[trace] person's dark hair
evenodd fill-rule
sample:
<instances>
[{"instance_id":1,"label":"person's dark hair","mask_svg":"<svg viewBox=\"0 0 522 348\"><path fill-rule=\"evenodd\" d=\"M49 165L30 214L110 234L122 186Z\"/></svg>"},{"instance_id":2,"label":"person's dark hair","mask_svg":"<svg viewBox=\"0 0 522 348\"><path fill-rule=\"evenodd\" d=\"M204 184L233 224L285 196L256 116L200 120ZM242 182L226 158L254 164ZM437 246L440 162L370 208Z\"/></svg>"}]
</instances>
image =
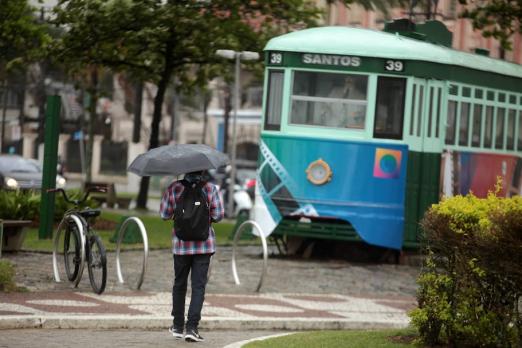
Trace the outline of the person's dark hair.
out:
<instances>
[{"instance_id":1,"label":"person's dark hair","mask_svg":"<svg viewBox=\"0 0 522 348\"><path fill-rule=\"evenodd\" d=\"M202 182L207 182L209 178L207 171L203 170L199 171L196 171L185 174L184 179L191 183Z\"/></svg>"}]
</instances>

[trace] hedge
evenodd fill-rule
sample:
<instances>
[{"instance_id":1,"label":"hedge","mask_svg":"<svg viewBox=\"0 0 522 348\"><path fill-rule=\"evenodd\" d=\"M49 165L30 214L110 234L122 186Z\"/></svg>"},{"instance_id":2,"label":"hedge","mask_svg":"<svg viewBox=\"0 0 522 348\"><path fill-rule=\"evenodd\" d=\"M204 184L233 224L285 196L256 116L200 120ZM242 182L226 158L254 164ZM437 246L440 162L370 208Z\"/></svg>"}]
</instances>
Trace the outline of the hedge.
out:
<instances>
[{"instance_id":1,"label":"hedge","mask_svg":"<svg viewBox=\"0 0 522 348\"><path fill-rule=\"evenodd\" d=\"M438 204L432 206L425 216L421 223L424 233L424 248L426 259L418 280L419 287L417 295L418 307L410 313L412 324L418 329L423 344L434 345L446 345L458 347L522 347L522 328L521 305L522 283L522 197L502 198L495 195L500 192L498 187L495 193L490 192L486 198L478 198L472 194L444 199Z\"/></svg>"}]
</instances>

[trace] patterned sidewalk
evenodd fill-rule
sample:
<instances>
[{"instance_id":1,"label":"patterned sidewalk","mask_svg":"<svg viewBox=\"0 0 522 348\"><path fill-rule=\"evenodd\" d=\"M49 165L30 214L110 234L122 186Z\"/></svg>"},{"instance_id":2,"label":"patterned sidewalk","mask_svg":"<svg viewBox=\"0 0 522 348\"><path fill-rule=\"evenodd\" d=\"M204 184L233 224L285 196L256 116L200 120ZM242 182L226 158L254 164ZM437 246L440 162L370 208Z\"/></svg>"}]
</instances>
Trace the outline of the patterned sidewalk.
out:
<instances>
[{"instance_id":1,"label":"patterned sidewalk","mask_svg":"<svg viewBox=\"0 0 522 348\"><path fill-rule=\"evenodd\" d=\"M407 311L415 307L415 299L411 297L368 298L331 294L327 295L285 294L266 293L253 295L219 294L210 293L206 295L200 326L206 329L271 329L290 330L400 328L406 327L409 322ZM164 292L107 292L100 296L92 293L67 291L49 292L0 293L0 329L21 328L88 328L107 329L130 328L164 328L171 325L171 294Z\"/></svg>"}]
</instances>

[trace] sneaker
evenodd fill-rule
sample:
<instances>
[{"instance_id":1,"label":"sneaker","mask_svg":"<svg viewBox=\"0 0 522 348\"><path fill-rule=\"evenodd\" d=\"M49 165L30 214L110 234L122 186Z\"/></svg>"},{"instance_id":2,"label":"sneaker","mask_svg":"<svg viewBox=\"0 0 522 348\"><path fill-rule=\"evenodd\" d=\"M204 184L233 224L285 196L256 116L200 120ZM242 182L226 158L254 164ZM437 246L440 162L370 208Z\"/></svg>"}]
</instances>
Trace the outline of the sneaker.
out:
<instances>
[{"instance_id":1,"label":"sneaker","mask_svg":"<svg viewBox=\"0 0 522 348\"><path fill-rule=\"evenodd\" d=\"M173 326L172 325L169 329L169 331L173 336L174 338L178 339L182 339L184 337L183 333L183 329L176 328Z\"/></svg>"},{"instance_id":2,"label":"sneaker","mask_svg":"<svg viewBox=\"0 0 522 348\"><path fill-rule=\"evenodd\" d=\"M204 341L204 338L199 334L197 329L189 329L191 330L187 330L187 332L185 336L185 340L189 342L200 342Z\"/></svg>"}]
</instances>

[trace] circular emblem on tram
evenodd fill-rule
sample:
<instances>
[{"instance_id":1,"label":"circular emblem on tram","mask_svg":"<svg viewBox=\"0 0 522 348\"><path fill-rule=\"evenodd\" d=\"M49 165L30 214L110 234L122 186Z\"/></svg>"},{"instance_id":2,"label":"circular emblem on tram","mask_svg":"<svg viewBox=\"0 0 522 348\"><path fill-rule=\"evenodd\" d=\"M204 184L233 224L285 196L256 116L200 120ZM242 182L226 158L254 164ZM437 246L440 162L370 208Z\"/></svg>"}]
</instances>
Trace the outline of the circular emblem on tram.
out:
<instances>
[{"instance_id":1,"label":"circular emblem on tram","mask_svg":"<svg viewBox=\"0 0 522 348\"><path fill-rule=\"evenodd\" d=\"M328 163L322 160L323 159L318 159L310 164L306 170L307 175L307 179L312 183L316 185L321 185L326 183L330 181L332 176L332 172Z\"/></svg>"}]
</instances>

